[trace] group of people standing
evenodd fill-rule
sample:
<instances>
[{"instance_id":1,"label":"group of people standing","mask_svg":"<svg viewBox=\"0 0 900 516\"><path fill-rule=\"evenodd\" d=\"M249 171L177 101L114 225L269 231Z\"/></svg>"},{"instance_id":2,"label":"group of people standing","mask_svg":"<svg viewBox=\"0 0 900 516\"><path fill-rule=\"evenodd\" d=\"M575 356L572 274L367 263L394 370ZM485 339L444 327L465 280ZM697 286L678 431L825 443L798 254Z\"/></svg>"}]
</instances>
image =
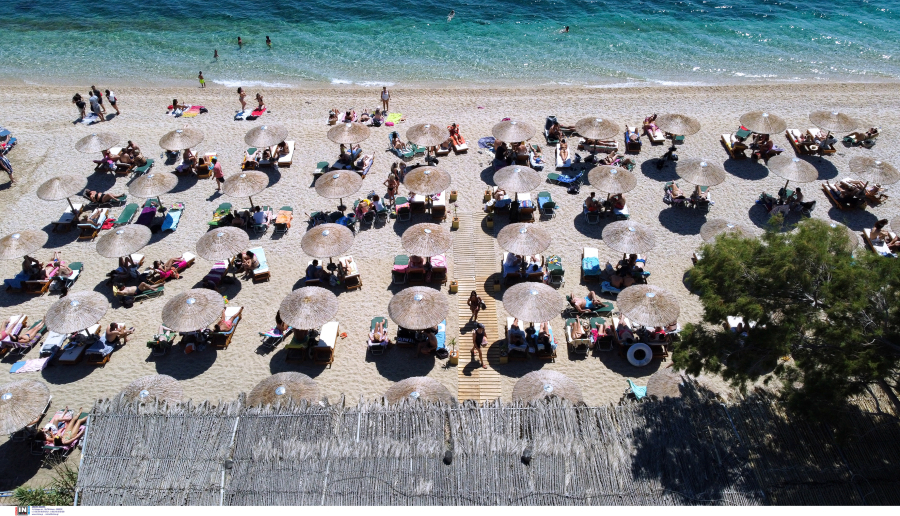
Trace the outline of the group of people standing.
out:
<instances>
[{"instance_id":1,"label":"group of people standing","mask_svg":"<svg viewBox=\"0 0 900 516\"><path fill-rule=\"evenodd\" d=\"M88 99L86 102L80 93L76 93L72 98L72 102L79 110L80 117L85 119L87 106L89 103L91 112L98 117L100 122L106 121L106 116L107 112L103 102L104 92L91 85L87 95ZM115 110L118 116L120 111L117 105L118 100L115 94L111 90L105 89L105 95L111 107Z\"/></svg>"}]
</instances>

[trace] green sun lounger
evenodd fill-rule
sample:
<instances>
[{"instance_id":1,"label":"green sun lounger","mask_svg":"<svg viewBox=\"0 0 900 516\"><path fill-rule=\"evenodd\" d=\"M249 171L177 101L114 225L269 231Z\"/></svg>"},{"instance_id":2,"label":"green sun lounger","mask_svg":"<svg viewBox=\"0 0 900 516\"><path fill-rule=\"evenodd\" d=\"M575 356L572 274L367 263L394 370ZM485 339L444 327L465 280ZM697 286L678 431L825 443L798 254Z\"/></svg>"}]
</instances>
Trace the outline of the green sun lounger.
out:
<instances>
[{"instance_id":1,"label":"green sun lounger","mask_svg":"<svg viewBox=\"0 0 900 516\"><path fill-rule=\"evenodd\" d=\"M139 207L137 203L132 203L125 206L124 210L122 212L116 220L114 224L116 226L121 226L127 224L131 222Z\"/></svg>"},{"instance_id":2,"label":"green sun lounger","mask_svg":"<svg viewBox=\"0 0 900 516\"><path fill-rule=\"evenodd\" d=\"M142 175L146 173L153 167L154 163L154 159L147 159L147 162L142 166L134 168L133 173L134 176L138 176Z\"/></svg>"},{"instance_id":3,"label":"green sun lounger","mask_svg":"<svg viewBox=\"0 0 900 516\"><path fill-rule=\"evenodd\" d=\"M210 222L207 224L212 227L219 227L221 219L227 215L231 212L232 206L230 203L221 203L216 209Z\"/></svg>"}]
</instances>

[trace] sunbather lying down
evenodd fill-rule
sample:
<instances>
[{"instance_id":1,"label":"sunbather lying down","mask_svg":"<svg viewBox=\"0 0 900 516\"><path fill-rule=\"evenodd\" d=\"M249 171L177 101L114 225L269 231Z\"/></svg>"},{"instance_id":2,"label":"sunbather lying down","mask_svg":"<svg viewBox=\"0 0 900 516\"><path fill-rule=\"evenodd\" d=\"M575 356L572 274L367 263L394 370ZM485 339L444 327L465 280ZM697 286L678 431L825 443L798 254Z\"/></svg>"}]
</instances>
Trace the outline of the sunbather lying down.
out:
<instances>
[{"instance_id":1,"label":"sunbather lying down","mask_svg":"<svg viewBox=\"0 0 900 516\"><path fill-rule=\"evenodd\" d=\"M55 416L43 429L39 431L37 437L43 440L45 445L58 446L69 446L83 435L85 430L84 426L87 420L87 416L73 421L72 411L66 411L60 416Z\"/></svg>"},{"instance_id":2,"label":"sunbather lying down","mask_svg":"<svg viewBox=\"0 0 900 516\"><path fill-rule=\"evenodd\" d=\"M144 292L153 290L157 287L141 282L138 286L134 286L114 285L113 288L113 294L118 297L125 296L135 296Z\"/></svg>"},{"instance_id":3,"label":"sunbather lying down","mask_svg":"<svg viewBox=\"0 0 900 516\"><path fill-rule=\"evenodd\" d=\"M370 332L369 337L368 346L376 345L385 345L389 344L386 334L384 330L384 322L380 321L376 323L375 328Z\"/></svg>"},{"instance_id":4,"label":"sunbather lying down","mask_svg":"<svg viewBox=\"0 0 900 516\"><path fill-rule=\"evenodd\" d=\"M109 202L118 197L108 193L104 192L89 190L85 190L83 194L85 198L95 203Z\"/></svg>"},{"instance_id":5,"label":"sunbather lying down","mask_svg":"<svg viewBox=\"0 0 900 516\"><path fill-rule=\"evenodd\" d=\"M21 332L17 335L12 335L11 333L14 329L15 323L7 327L4 331L0 332L0 348L9 347L8 344L17 343L25 344L31 342L41 331L44 327L43 321L40 322L29 329Z\"/></svg>"},{"instance_id":6,"label":"sunbather lying down","mask_svg":"<svg viewBox=\"0 0 900 516\"><path fill-rule=\"evenodd\" d=\"M572 292L567 298L568 301L572 308L579 314L591 311L595 308L603 305L603 300L592 291L589 291L587 295L583 298L577 297Z\"/></svg>"}]
</instances>

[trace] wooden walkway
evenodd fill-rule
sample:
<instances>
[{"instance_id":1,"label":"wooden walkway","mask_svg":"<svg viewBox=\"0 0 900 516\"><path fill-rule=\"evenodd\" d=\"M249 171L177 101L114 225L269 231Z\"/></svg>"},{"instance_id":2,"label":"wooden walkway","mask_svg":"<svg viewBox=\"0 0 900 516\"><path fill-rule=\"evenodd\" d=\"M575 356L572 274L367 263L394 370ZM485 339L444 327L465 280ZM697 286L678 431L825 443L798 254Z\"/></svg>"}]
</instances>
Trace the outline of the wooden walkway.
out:
<instances>
[{"instance_id":1,"label":"wooden walkway","mask_svg":"<svg viewBox=\"0 0 900 516\"><path fill-rule=\"evenodd\" d=\"M467 302L470 292L476 290L485 303L487 308L480 312L478 321L485 325L485 330L492 343L502 337L499 333L496 301L493 296L485 292L485 287L492 288L492 285L486 285L498 268L498 257L493 230L487 234L482 228L485 213L459 213L460 225L454 237L453 257L454 261L454 278L458 283L458 300L459 320L461 327L459 333L458 400L492 401L499 398L501 393L500 376L493 367L499 364L499 347L494 345L481 349L489 366L485 370L477 361L477 354L474 361L471 351L474 326L470 321L471 314Z\"/></svg>"}]
</instances>

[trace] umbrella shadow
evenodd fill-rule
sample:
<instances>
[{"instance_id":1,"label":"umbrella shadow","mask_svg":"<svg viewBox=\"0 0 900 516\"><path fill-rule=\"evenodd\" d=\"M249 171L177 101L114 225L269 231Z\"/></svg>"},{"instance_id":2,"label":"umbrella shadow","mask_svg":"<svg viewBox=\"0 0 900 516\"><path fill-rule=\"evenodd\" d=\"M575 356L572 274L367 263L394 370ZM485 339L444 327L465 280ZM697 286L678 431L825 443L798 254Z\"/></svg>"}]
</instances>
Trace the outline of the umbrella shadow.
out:
<instances>
[{"instance_id":1,"label":"umbrella shadow","mask_svg":"<svg viewBox=\"0 0 900 516\"><path fill-rule=\"evenodd\" d=\"M616 220L614 217L600 217L598 224L589 224L586 215L580 212L575 215L573 221L573 225L576 231L592 239L602 240L602 232L607 224Z\"/></svg>"},{"instance_id":2,"label":"umbrella shadow","mask_svg":"<svg viewBox=\"0 0 900 516\"><path fill-rule=\"evenodd\" d=\"M100 172L95 172L87 177L86 189L101 192L107 192L116 186L116 180L117 176L113 173L109 172L98 173ZM71 196L73 198L73 202L78 201L86 201L80 194ZM109 192L115 194L127 193L127 190L122 192Z\"/></svg>"},{"instance_id":3,"label":"umbrella shadow","mask_svg":"<svg viewBox=\"0 0 900 516\"><path fill-rule=\"evenodd\" d=\"M855 231L860 232L867 228L871 229L879 219L876 215L866 210L857 210L847 211L841 210L836 207L832 206L828 213L830 219L841 223Z\"/></svg>"},{"instance_id":4,"label":"umbrella shadow","mask_svg":"<svg viewBox=\"0 0 900 516\"><path fill-rule=\"evenodd\" d=\"M495 366L495 370L502 376L510 378L520 378L529 373L542 369L547 362L543 360L529 358L524 360L511 360L504 364L499 366ZM498 341L491 345L495 345L499 346L502 341Z\"/></svg>"},{"instance_id":5,"label":"umbrella shadow","mask_svg":"<svg viewBox=\"0 0 900 516\"><path fill-rule=\"evenodd\" d=\"M396 235L402 237L403 233L413 225L417 223L412 217L408 220L401 221L396 219L392 226L394 231Z\"/></svg>"},{"instance_id":6,"label":"umbrella shadow","mask_svg":"<svg viewBox=\"0 0 900 516\"><path fill-rule=\"evenodd\" d=\"M185 175L177 176L179 179L174 188L165 194L166 195L181 193L189 190L193 187L198 184L200 180L194 175L190 174L191 175Z\"/></svg>"},{"instance_id":7,"label":"umbrella shadow","mask_svg":"<svg viewBox=\"0 0 900 516\"><path fill-rule=\"evenodd\" d=\"M283 348L271 354L271 359L269 365L271 374L275 374L283 372L301 372L312 378L316 378L326 370L327 365L315 364L309 357L305 360L297 362L288 362L286 358L288 351Z\"/></svg>"},{"instance_id":8,"label":"umbrella shadow","mask_svg":"<svg viewBox=\"0 0 900 516\"><path fill-rule=\"evenodd\" d=\"M52 224L45 225L42 229L48 236L48 240L44 247L49 249L60 248L77 241L79 234L77 227L75 227L73 222L73 227L67 231L63 232L54 232L55 226ZM71 211L67 209L64 211Z\"/></svg>"},{"instance_id":9,"label":"umbrella shadow","mask_svg":"<svg viewBox=\"0 0 900 516\"><path fill-rule=\"evenodd\" d=\"M267 167L264 173L267 175L269 181L266 188L271 188L281 180L282 175L280 169L275 167Z\"/></svg>"},{"instance_id":10,"label":"umbrella shadow","mask_svg":"<svg viewBox=\"0 0 900 516\"><path fill-rule=\"evenodd\" d=\"M41 468L43 463L43 454L35 455L31 453L32 440L28 439L22 442L17 442L7 439L0 447L0 490L9 491L21 486L33 478ZM42 421L50 422L47 418L52 416L48 413Z\"/></svg>"},{"instance_id":11,"label":"umbrella shadow","mask_svg":"<svg viewBox=\"0 0 900 516\"><path fill-rule=\"evenodd\" d=\"M486 294L498 302L502 302L503 294L505 290L504 282L501 273L497 272L489 276L485 281L482 286L483 289ZM500 291L495 291L495 281L499 281L501 289ZM499 257L498 262L499 264Z\"/></svg>"},{"instance_id":12,"label":"umbrella shadow","mask_svg":"<svg viewBox=\"0 0 900 516\"><path fill-rule=\"evenodd\" d=\"M723 168L730 174L740 179L754 181L763 179L768 176L768 169L757 160L747 159L742 159L738 160L730 158L723 161Z\"/></svg>"},{"instance_id":13,"label":"umbrella shadow","mask_svg":"<svg viewBox=\"0 0 900 516\"><path fill-rule=\"evenodd\" d=\"M671 206L659 212L658 218L662 226L671 232L683 235L695 235L699 234L700 229L706 221L708 212L684 206L680 207Z\"/></svg>"},{"instance_id":14,"label":"umbrella shadow","mask_svg":"<svg viewBox=\"0 0 900 516\"><path fill-rule=\"evenodd\" d=\"M148 356L148 361L154 362L157 373L171 376L178 380L185 380L198 377L210 369L217 359L218 351L214 346L209 345L203 350L198 350L186 355L183 350L184 338L172 347L168 353L159 357Z\"/></svg>"},{"instance_id":15,"label":"umbrella shadow","mask_svg":"<svg viewBox=\"0 0 900 516\"><path fill-rule=\"evenodd\" d=\"M839 172L837 168L830 160L820 157L798 156L799 158L805 160L818 170L818 180L823 181L832 179L838 176Z\"/></svg>"},{"instance_id":16,"label":"umbrella shadow","mask_svg":"<svg viewBox=\"0 0 900 516\"><path fill-rule=\"evenodd\" d=\"M642 174L651 179L662 182L674 181L679 178L675 171L675 162L667 161L661 169L657 168L658 158L651 158L641 163L640 167Z\"/></svg>"},{"instance_id":17,"label":"umbrella shadow","mask_svg":"<svg viewBox=\"0 0 900 516\"><path fill-rule=\"evenodd\" d=\"M394 382L417 376L425 376L442 363L436 359L435 354L419 355L416 348L403 348L393 345L384 354L366 359L375 362L376 369L383 377Z\"/></svg>"},{"instance_id":18,"label":"umbrella shadow","mask_svg":"<svg viewBox=\"0 0 900 516\"><path fill-rule=\"evenodd\" d=\"M482 169L479 175L480 180L487 185L491 187L496 186L493 178L496 171L493 164L486 168Z\"/></svg>"},{"instance_id":19,"label":"umbrella shadow","mask_svg":"<svg viewBox=\"0 0 900 516\"><path fill-rule=\"evenodd\" d=\"M755 202L748 210L748 216L752 223L761 229L766 230L771 228L770 221L771 218L763 205Z\"/></svg>"},{"instance_id":20,"label":"umbrella shadow","mask_svg":"<svg viewBox=\"0 0 900 516\"><path fill-rule=\"evenodd\" d=\"M63 385L73 383L84 379L96 370L96 366L87 364L83 362L71 365L61 365L52 361L49 367L45 368L41 373L43 379L49 383L56 385Z\"/></svg>"}]
</instances>

